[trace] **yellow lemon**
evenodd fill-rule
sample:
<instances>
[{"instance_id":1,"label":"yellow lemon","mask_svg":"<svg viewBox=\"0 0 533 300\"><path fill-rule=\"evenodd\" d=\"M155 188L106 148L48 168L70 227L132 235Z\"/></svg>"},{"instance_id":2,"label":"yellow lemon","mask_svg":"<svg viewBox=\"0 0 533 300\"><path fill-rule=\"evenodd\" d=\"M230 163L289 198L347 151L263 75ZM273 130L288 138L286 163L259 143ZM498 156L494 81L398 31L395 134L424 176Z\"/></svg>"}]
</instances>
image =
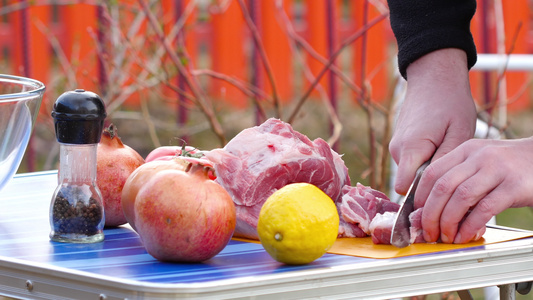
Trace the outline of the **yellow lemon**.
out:
<instances>
[{"instance_id":1,"label":"yellow lemon","mask_svg":"<svg viewBox=\"0 0 533 300\"><path fill-rule=\"evenodd\" d=\"M288 264L307 264L319 258L328 251L335 241L338 234L339 216L335 205L331 198L316 186L308 183L294 183L285 186L272 194L262 206L259 216L257 229L259 238L266 251L277 261Z\"/></svg>"}]
</instances>

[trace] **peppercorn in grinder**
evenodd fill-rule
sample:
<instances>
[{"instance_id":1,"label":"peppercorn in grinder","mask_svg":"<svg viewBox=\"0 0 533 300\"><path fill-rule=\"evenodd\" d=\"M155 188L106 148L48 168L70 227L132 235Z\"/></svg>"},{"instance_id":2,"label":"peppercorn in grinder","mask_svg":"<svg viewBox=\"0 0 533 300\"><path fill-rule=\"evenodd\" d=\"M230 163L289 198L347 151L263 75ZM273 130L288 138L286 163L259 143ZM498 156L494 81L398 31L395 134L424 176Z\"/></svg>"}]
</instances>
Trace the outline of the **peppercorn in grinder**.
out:
<instances>
[{"instance_id":1,"label":"peppercorn in grinder","mask_svg":"<svg viewBox=\"0 0 533 300\"><path fill-rule=\"evenodd\" d=\"M103 229L105 220L102 196L96 182L97 166L97 146L100 141L104 120L106 116L105 106L102 100L97 94L81 89L63 93L56 101L51 115L54 119L55 131L57 140L60 144L60 164L58 172L58 185L54 193L50 208L50 222L51 228L50 239L59 242L82 243L92 243L104 241Z\"/></svg>"}]
</instances>

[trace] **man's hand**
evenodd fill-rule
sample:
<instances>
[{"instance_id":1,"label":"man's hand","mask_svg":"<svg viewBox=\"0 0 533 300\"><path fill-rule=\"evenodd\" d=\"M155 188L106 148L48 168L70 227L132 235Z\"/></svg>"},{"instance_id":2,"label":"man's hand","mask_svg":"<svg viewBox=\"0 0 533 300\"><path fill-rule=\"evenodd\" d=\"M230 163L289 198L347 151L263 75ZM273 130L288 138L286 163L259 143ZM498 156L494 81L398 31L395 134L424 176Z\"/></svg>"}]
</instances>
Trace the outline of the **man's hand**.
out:
<instances>
[{"instance_id":1,"label":"man's hand","mask_svg":"<svg viewBox=\"0 0 533 300\"><path fill-rule=\"evenodd\" d=\"M429 242L435 242L440 237L444 243L463 243L479 239L485 230L485 224L493 217L507 208L516 207L533 206L533 150L533 138L512 140L497 140L475 139L469 140L448 154L430 164L426 169L419 184L415 197L415 207L424 206L422 218L422 227L424 231L424 238Z\"/></svg>"},{"instance_id":2,"label":"man's hand","mask_svg":"<svg viewBox=\"0 0 533 300\"><path fill-rule=\"evenodd\" d=\"M389 148L391 154L398 166L398 170L395 183L395 190L400 194L405 194L413 180L417 169L422 163L432 157L434 161L474 136L476 120L476 109L471 95L466 57L464 51L457 49L442 49L425 55L410 65L407 69L407 89L405 99L402 105L393 136Z\"/></svg>"}]
</instances>

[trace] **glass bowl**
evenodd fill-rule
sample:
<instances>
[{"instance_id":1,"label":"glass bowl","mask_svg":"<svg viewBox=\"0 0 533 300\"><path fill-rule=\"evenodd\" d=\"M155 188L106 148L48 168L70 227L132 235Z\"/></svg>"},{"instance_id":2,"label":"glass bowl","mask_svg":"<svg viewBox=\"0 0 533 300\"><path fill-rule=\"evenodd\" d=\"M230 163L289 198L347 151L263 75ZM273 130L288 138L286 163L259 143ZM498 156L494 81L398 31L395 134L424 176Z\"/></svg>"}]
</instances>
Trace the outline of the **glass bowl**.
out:
<instances>
[{"instance_id":1,"label":"glass bowl","mask_svg":"<svg viewBox=\"0 0 533 300\"><path fill-rule=\"evenodd\" d=\"M0 191L11 179L18 169L27 147L40 106L45 89L44 84L36 80L22 77L0 74Z\"/></svg>"}]
</instances>

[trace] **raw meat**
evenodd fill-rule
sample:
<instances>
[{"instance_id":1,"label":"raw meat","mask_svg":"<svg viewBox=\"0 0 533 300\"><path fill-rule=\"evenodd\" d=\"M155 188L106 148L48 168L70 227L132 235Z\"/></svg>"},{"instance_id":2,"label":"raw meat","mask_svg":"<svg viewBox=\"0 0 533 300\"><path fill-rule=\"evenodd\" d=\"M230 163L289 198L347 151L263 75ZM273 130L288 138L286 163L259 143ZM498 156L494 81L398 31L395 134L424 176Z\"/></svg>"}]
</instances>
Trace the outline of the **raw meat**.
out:
<instances>
[{"instance_id":1,"label":"raw meat","mask_svg":"<svg viewBox=\"0 0 533 300\"><path fill-rule=\"evenodd\" d=\"M350 185L348 170L341 157L323 140L319 138L312 141L304 135L296 131L287 123L271 118L259 126L245 129L233 138L224 148L211 150L205 153L206 158L213 162L217 177L216 181L224 187L232 197L237 208L237 224L234 236L257 239L256 229L259 212L263 204L272 193L285 185L296 182L307 182L315 185L327 194L336 202L341 198L343 186Z\"/></svg>"},{"instance_id":2,"label":"raw meat","mask_svg":"<svg viewBox=\"0 0 533 300\"><path fill-rule=\"evenodd\" d=\"M237 222L234 236L253 239L258 239L256 230L259 213L263 204L272 193L285 185L296 182L305 182L314 184L331 197L336 204L340 219L338 237L365 237L371 235L375 244L389 244L393 220L400 206L392 201L383 193L358 183L351 187L347 168L340 155L333 151L325 141L319 138L312 141L304 135L296 131L288 124L276 119L270 119L261 125L243 130L223 148L211 150L204 153L213 164L217 175L216 181L224 187L232 197L236 206ZM413 215L411 234L415 242L423 242L418 215Z\"/></svg>"},{"instance_id":3,"label":"raw meat","mask_svg":"<svg viewBox=\"0 0 533 300\"><path fill-rule=\"evenodd\" d=\"M338 203L337 204L337 209L339 213L339 228L338 237L358 237L358 238L367 236L367 233L360 228L358 223L348 222L345 220L341 213L340 202Z\"/></svg>"},{"instance_id":4,"label":"raw meat","mask_svg":"<svg viewBox=\"0 0 533 300\"><path fill-rule=\"evenodd\" d=\"M356 186L343 186L342 193L341 202L337 204L340 218L345 222L340 224L342 225L357 226L361 231L354 230L340 229L339 232L339 237L363 237L371 234L370 225L374 218L378 214L382 214L386 212L397 212L399 208L398 204L390 201L388 197L383 193L361 184L357 182ZM356 233L352 235L351 231Z\"/></svg>"},{"instance_id":5,"label":"raw meat","mask_svg":"<svg viewBox=\"0 0 533 300\"><path fill-rule=\"evenodd\" d=\"M370 235L372 236L372 240L374 244L390 244L392 229L397 212L385 212L385 213L376 215L370 224ZM411 213L409 216L410 224L410 244L419 243L424 243L426 242L423 236L423 231L421 225L421 219L423 208L419 208Z\"/></svg>"},{"instance_id":6,"label":"raw meat","mask_svg":"<svg viewBox=\"0 0 533 300\"><path fill-rule=\"evenodd\" d=\"M383 193L361 184L357 182L356 186L344 186L342 190L342 195L341 200L337 204L340 220L339 237L362 237L371 236L374 244L390 244L391 233L395 218L401 205L390 201L388 197ZM421 225L421 217L423 208L419 208L410 214L409 218L411 225L410 229L411 243L424 243L423 233Z\"/></svg>"},{"instance_id":7,"label":"raw meat","mask_svg":"<svg viewBox=\"0 0 533 300\"><path fill-rule=\"evenodd\" d=\"M411 224L410 231L410 240L411 244L416 243L424 243L426 242L423 236L423 231L422 227L421 220L423 209L424 208L419 208L411 213L409 216L410 224Z\"/></svg>"},{"instance_id":8,"label":"raw meat","mask_svg":"<svg viewBox=\"0 0 533 300\"><path fill-rule=\"evenodd\" d=\"M392 229L397 212L390 212L380 213L376 215L370 224L370 229L372 240L374 244L390 244Z\"/></svg>"}]
</instances>

